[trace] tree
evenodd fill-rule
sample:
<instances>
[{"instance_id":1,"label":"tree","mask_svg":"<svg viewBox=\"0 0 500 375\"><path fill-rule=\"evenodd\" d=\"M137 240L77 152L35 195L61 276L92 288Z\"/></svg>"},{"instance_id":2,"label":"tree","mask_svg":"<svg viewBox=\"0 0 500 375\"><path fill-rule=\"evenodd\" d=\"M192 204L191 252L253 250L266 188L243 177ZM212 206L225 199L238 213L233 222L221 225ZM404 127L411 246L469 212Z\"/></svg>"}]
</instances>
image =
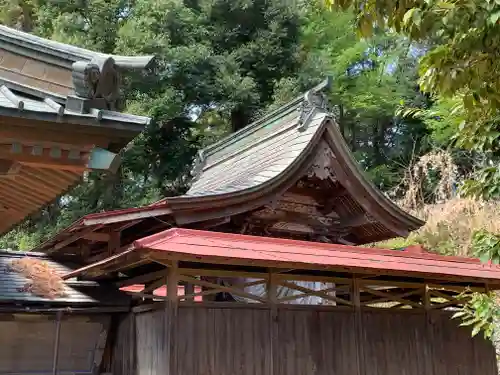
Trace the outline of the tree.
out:
<instances>
[{"instance_id":1,"label":"tree","mask_svg":"<svg viewBox=\"0 0 500 375\"><path fill-rule=\"evenodd\" d=\"M417 77L417 61L409 49L409 43L396 35L387 35L379 33L369 40L359 40L356 35L355 20L352 13L343 11L323 12L313 4L303 10L303 23L301 41L301 67L294 78L286 78L280 81L275 97L277 106L312 86L318 78L327 74L334 77L330 98L330 104L335 107L340 128L359 161L368 172L378 187L388 191L398 183L405 168L413 158L427 151L428 147L427 137L429 133L421 119L404 119L394 115L402 100L416 107L425 107L429 105L426 97L419 92L416 81Z\"/></svg>"},{"instance_id":2,"label":"tree","mask_svg":"<svg viewBox=\"0 0 500 375\"><path fill-rule=\"evenodd\" d=\"M426 46L426 52L420 62L420 84L422 89L434 95L438 101L438 110L432 112L410 109L410 113L422 118L444 137L453 133L457 144L481 153L489 164L472 180L465 183L464 188L467 193L489 198L497 198L500 194L500 171L498 166L500 130L499 126L500 86L499 64L497 54L500 41L500 2L496 0L390 0L381 2L376 0L327 0L334 8L355 10L359 34L369 38L375 30L388 28ZM494 323L500 316L500 310L493 294L467 294L471 303L454 316L464 319L463 325L473 325L473 336L483 330L485 337L492 337ZM476 255L484 261L500 262L500 235L483 231L475 233L472 240ZM451 118L441 118L447 107Z\"/></svg>"},{"instance_id":3,"label":"tree","mask_svg":"<svg viewBox=\"0 0 500 375\"><path fill-rule=\"evenodd\" d=\"M500 105L499 90L500 86L499 63L496 52L500 42L500 2L489 0L476 1L472 0L411 0L407 1L395 0L381 2L374 0L328 0L329 4L338 9L353 9L356 15L358 30L363 37L370 37L375 30L388 28L420 44L426 52L420 62L420 85L423 90L435 96L439 100L455 100L453 115L462 117L455 136L456 145L490 155L488 161L497 162L500 150L498 118ZM467 185L471 193L490 197L500 194L498 173L488 168Z\"/></svg>"}]
</instances>

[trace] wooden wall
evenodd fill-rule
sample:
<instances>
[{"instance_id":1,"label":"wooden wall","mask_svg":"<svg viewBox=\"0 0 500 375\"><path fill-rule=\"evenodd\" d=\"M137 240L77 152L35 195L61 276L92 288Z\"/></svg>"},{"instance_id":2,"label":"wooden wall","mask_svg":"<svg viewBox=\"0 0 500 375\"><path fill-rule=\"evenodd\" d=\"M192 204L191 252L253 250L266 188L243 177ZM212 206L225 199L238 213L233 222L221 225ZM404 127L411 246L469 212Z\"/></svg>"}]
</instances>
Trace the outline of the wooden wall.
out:
<instances>
[{"instance_id":1,"label":"wooden wall","mask_svg":"<svg viewBox=\"0 0 500 375\"><path fill-rule=\"evenodd\" d=\"M351 311L317 309L279 309L276 321L272 317L269 310L249 307L235 309L199 307L180 307L174 341L175 375L324 375L328 374L361 375L497 375L494 347L488 342L479 337L471 339L469 329L461 328L444 313L436 312L432 316L406 311L399 312L386 310L370 311L355 314ZM129 316L121 322L121 328L117 337L113 360L114 375L147 375L168 374L168 355L165 343L165 317L163 309Z\"/></svg>"},{"instance_id":2,"label":"wooden wall","mask_svg":"<svg viewBox=\"0 0 500 375\"><path fill-rule=\"evenodd\" d=\"M53 374L54 346L56 334L56 323L54 315L30 314L0 314L0 374ZM61 321L58 357L58 374L91 374L99 368L105 344L109 320L109 316L67 316Z\"/></svg>"}]
</instances>

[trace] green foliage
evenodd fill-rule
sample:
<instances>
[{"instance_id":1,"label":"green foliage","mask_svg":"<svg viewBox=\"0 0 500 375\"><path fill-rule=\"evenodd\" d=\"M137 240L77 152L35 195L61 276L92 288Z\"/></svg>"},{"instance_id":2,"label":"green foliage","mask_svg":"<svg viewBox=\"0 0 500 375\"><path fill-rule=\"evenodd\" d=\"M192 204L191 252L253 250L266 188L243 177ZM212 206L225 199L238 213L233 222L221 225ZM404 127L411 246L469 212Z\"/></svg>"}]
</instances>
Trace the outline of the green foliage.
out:
<instances>
[{"instance_id":1,"label":"green foliage","mask_svg":"<svg viewBox=\"0 0 500 375\"><path fill-rule=\"evenodd\" d=\"M489 232L485 230L480 230L475 232L472 239L472 242L475 254L473 254L484 262L490 261L495 264L500 264L500 235L496 235Z\"/></svg>"},{"instance_id":2,"label":"green foliage","mask_svg":"<svg viewBox=\"0 0 500 375\"><path fill-rule=\"evenodd\" d=\"M492 339L493 334L496 322L500 316L500 310L496 305L496 298L495 294L491 292L487 294L467 291L467 292L461 294L460 298L465 301L468 301L464 308L457 312L453 316L454 320L458 318L462 320L461 326L472 326L472 336L475 336L482 331L485 338Z\"/></svg>"},{"instance_id":3,"label":"green foliage","mask_svg":"<svg viewBox=\"0 0 500 375\"><path fill-rule=\"evenodd\" d=\"M497 73L500 67L496 52L500 45L500 4L493 0L476 1L472 0L412 0L408 1L394 0L381 2L374 0L328 0L329 4L338 9L355 9L358 31L364 36L371 36L377 27L388 28L397 32L413 41L422 43L426 52L420 61L419 68L421 89L436 96L441 104L450 99L454 108L453 119L433 124L439 138L448 135L452 129L456 129L455 140L457 146L480 152L492 152L495 156L500 150L499 145L500 129L498 125L500 102L500 77ZM496 180L485 180L485 185L494 185ZM461 118L458 128L455 120Z\"/></svg>"},{"instance_id":4,"label":"green foliage","mask_svg":"<svg viewBox=\"0 0 500 375\"><path fill-rule=\"evenodd\" d=\"M314 80L327 74L334 77L334 82L330 97L330 101L336 112L340 129L357 158L368 172L377 186L385 190L391 189L398 183L405 168L411 163L411 159L427 151L429 146L426 140L428 130L420 119L404 119L393 115L402 100L420 108L428 105L426 98L416 89L417 61L411 54L408 42L394 34L390 35L378 34L371 40L358 40L355 30L355 19L350 12L325 12L317 7L305 12L301 49L302 65L295 77L280 80L275 95L275 107L294 97L314 83Z\"/></svg>"}]
</instances>

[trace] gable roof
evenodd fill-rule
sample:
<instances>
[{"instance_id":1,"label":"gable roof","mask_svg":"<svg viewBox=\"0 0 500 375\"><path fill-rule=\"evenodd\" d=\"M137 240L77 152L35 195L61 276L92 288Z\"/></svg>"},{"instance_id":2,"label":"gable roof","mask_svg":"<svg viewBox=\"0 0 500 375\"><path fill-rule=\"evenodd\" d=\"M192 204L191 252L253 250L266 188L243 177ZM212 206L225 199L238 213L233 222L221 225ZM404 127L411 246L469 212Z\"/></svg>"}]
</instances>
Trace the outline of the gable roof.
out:
<instances>
[{"instance_id":1,"label":"gable roof","mask_svg":"<svg viewBox=\"0 0 500 375\"><path fill-rule=\"evenodd\" d=\"M345 241L354 244L369 243L407 234L423 225L422 221L403 211L384 195L367 179L350 152L340 132L333 116L321 101L320 91L329 85L325 82L256 122L200 152L193 168L194 180L188 192L181 196L166 198L149 206L87 215L37 249L44 251L65 251L63 245L80 242L79 233L114 230L122 232L122 246L147 234L154 228L173 226L188 227L205 226L209 223L232 223L234 218L249 219L253 215L270 213L265 211L290 210L289 192L304 178L314 174L317 183L327 182L323 192L328 202L335 200L335 213L321 213L326 203L318 203L311 199L307 204L291 202L292 206L307 206L308 214L294 213L325 223L325 236L346 233L351 237ZM95 254L103 245L86 242ZM214 230L225 231L232 229L221 227ZM308 191L314 193L316 186L311 186ZM139 224L147 220L153 225ZM140 231L136 225L143 225ZM335 236L331 241L336 242Z\"/></svg>"}]
</instances>

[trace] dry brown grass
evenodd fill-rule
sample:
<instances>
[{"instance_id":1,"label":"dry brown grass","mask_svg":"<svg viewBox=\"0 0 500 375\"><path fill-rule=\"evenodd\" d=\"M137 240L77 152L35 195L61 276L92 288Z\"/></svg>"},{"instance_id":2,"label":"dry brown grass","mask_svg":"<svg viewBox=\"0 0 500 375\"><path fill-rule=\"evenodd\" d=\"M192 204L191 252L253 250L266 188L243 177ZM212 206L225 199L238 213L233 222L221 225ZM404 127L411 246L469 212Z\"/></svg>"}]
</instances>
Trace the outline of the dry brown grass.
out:
<instances>
[{"instance_id":1,"label":"dry brown grass","mask_svg":"<svg viewBox=\"0 0 500 375\"><path fill-rule=\"evenodd\" d=\"M426 220L426 224L419 230L413 233L406 239L395 239L376 244L380 247L403 247L412 244L421 244L430 251L448 255L472 256L471 240L475 231L482 229L495 233L500 233L500 202L485 202L463 198L455 198L442 203L424 206L420 209L412 210L412 214L422 219Z\"/></svg>"},{"instance_id":2,"label":"dry brown grass","mask_svg":"<svg viewBox=\"0 0 500 375\"><path fill-rule=\"evenodd\" d=\"M9 268L13 271L21 274L25 277L30 280L21 290L44 298L53 299L64 296L64 282L60 276L45 261L28 257L23 257L23 258L12 261Z\"/></svg>"}]
</instances>

